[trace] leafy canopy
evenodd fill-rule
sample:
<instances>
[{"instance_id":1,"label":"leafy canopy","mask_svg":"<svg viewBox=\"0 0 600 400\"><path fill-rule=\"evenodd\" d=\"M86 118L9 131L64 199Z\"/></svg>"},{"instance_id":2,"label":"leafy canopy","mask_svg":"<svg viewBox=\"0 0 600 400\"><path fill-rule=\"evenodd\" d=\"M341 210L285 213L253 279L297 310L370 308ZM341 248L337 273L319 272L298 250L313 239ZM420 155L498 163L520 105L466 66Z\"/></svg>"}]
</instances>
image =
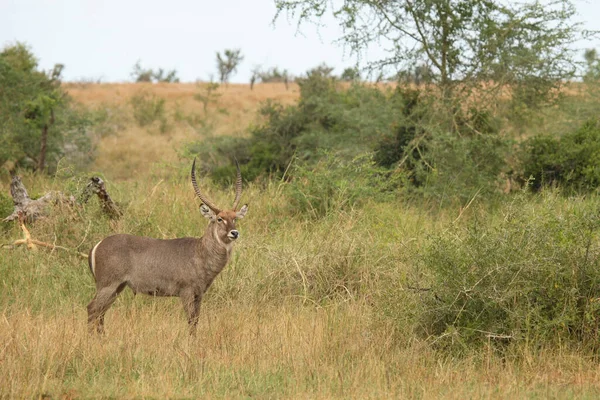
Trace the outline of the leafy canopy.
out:
<instances>
[{"instance_id":1,"label":"leafy canopy","mask_svg":"<svg viewBox=\"0 0 600 400\"><path fill-rule=\"evenodd\" d=\"M44 169L55 166L59 158L70 152L80 152L89 145L86 136L85 128L89 122L86 117L70 105L70 101L66 93L61 87L60 76L64 65L58 64L49 72L38 70L38 61L26 45L19 43L5 47L0 53L0 166L5 166L11 169L18 165L35 169Z\"/></svg>"},{"instance_id":2,"label":"leafy canopy","mask_svg":"<svg viewBox=\"0 0 600 400\"><path fill-rule=\"evenodd\" d=\"M385 49L382 57L366 64L366 68L372 73L392 73L395 77L399 72L412 70L416 65L431 72L429 78L441 88L448 98L458 88L469 91L471 84L520 85L534 85L541 91L540 95L547 96L550 90L575 74L574 50L572 44L586 34L579 23L572 21L577 11L572 0L551 0L543 2L532 0L517 2L490 0L403 0L399 1L379 0L274 0L277 7L275 20L285 13L298 21L299 28L305 22L320 23L326 14L332 14L343 30L343 34L339 41L348 47L359 60L373 49Z\"/></svg>"}]
</instances>

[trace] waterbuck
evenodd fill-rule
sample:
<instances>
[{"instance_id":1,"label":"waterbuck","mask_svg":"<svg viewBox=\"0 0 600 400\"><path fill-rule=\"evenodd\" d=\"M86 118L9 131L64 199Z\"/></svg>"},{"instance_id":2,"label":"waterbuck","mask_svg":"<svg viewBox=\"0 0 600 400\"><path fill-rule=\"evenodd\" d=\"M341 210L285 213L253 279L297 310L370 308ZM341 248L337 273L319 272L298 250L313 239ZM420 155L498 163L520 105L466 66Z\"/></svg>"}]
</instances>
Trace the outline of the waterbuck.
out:
<instances>
[{"instance_id":1,"label":"waterbuck","mask_svg":"<svg viewBox=\"0 0 600 400\"><path fill-rule=\"evenodd\" d=\"M165 240L121 234L106 237L93 247L89 255L89 266L96 283L96 294L87 307L88 313L88 325L91 332L104 333L104 315L121 291L128 285L135 293L142 293L154 296L178 296L181 300L188 319L190 334L195 335L199 314L199 309L202 297L213 281L229 261L234 241L238 238L239 233L236 229L236 220L244 217L248 209L247 204L237 210L242 191L242 181L239 165L237 165L236 193L232 210L222 210L217 207L200 191L196 181L194 160L191 173L191 181L196 194L203 203L200 208L202 215L210 221L204 235L200 238L182 238Z\"/></svg>"}]
</instances>

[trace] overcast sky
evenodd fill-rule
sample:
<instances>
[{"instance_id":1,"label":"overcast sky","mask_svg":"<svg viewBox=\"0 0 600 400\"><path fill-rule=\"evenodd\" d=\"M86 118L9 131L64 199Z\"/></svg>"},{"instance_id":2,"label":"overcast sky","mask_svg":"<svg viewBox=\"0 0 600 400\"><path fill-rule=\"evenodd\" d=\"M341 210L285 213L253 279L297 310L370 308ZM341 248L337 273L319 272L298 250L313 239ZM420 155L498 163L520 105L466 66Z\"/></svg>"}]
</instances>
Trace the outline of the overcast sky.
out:
<instances>
[{"instance_id":1,"label":"overcast sky","mask_svg":"<svg viewBox=\"0 0 600 400\"><path fill-rule=\"evenodd\" d=\"M215 52L228 48L240 48L245 58L236 75L232 78L232 82L248 82L252 66L277 67L288 70L295 76L322 62L335 67L337 74L355 62L341 46L332 43L341 33L334 20L327 21L327 26L318 30L309 25L303 25L302 34L297 34L295 22L280 18L276 24L272 24L275 8L273 0L162 0L0 0L0 46L20 41L27 43L38 58L43 69L50 69L56 63L65 64L64 80L97 79L104 81L128 81L134 64L139 60L144 68L176 69L182 81L208 80L211 74L216 78ZM586 28L600 30L600 0L577 1L581 21L585 23ZM580 46L600 48L600 40Z\"/></svg>"}]
</instances>

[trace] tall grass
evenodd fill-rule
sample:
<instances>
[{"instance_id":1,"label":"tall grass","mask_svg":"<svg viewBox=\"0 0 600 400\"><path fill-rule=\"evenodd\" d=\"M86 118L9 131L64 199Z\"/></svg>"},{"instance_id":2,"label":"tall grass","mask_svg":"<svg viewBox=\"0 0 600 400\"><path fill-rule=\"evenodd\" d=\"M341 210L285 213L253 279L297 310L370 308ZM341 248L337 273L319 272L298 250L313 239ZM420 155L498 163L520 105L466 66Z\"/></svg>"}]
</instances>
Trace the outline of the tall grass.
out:
<instances>
[{"instance_id":1,"label":"tall grass","mask_svg":"<svg viewBox=\"0 0 600 400\"><path fill-rule=\"evenodd\" d=\"M87 336L85 308L95 289L86 262L73 252L18 249L0 250L0 395L11 397L197 397L358 398L407 397L430 398L499 397L596 397L600 392L600 367L583 353L557 345L508 359L493 351L477 351L458 357L437 351L416 328L413 307L422 307L411 288L419 283L413 260L427 248L428 238L457 224L467 227L475 218L494 222L498 217L491 208L473 204L465 211L449 209L440 210L403 203L368 203L362 208L332 212L319 219L290 212L285 191L276 183L264 188L251 186L244 191L244 200L250 203L249 215L240 224L241 237L231 262L205 296L197 339L188 338L185 319L179 299L152 298L124 292L107 314L106 337ZM122 220L114 223L103 217L96 202L74 209L63 208L29 227L35 238L85 252L101 237L117 231L163 238L201 235L207 223L199 214L187 176L188 163L169 164L170 178L149 175L145 180L110 183L108 188L126 212ZM24 177L25 184L36 194L51 189L76 190L78 179ZM202 180L200 184L218 204L228 205L233 194ZM1 236L4 243L20 237L18 226L12 226ZM393 303L394 319L388 312Z\"/></svg>"}]
</instances>

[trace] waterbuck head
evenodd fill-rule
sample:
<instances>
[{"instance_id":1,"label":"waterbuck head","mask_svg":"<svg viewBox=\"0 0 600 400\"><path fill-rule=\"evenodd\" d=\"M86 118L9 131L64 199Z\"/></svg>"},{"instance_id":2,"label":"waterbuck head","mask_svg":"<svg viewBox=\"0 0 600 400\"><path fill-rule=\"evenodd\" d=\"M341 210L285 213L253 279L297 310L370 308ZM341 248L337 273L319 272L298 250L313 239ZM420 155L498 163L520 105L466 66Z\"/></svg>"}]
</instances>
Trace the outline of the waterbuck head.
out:
<instances>
[{"instance_id":1,"label":"waterbuck head","mask_svg":"<svg viewBox=\"0 0 600 400\"><path fill-rule=\"evenodd\" d=\"M202 215L211 221L210 222L207 232L211 234L217 241L225 245L229 245L239 237L239 233L236 227L236 220L244 217L248 210L247 204L242 206L238 211L237 208L241 198L242 190L242 181L241 172L238 163L236 159L237 175L235 189L236 193L232 209L226 210L222 210L209 200L206 196L202 194L197 184L195 174L195 158L192 167L191 176L192 184L196 194L203 203L200 208Z\"/></svg>"}]
</instances>

